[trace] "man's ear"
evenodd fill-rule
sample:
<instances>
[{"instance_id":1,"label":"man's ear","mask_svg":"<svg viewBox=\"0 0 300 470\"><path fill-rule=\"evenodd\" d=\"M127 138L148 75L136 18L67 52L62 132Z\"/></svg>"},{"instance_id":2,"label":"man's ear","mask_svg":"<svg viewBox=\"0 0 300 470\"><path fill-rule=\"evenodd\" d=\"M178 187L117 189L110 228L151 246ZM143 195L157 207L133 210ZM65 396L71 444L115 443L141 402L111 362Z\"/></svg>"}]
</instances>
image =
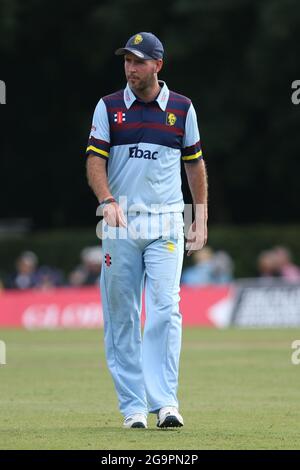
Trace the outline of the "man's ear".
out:
<instances>
[{"instance_id":1,"label":"man's ear","mask_svg":"<svg viewBox=\"0 0 300 470\"><path fill-rule=\"evenodd\" d=\"M163 60L161 59L157 59L156 64L156 73L159 73L163 66Z\"/></svg>"}]
</instances>

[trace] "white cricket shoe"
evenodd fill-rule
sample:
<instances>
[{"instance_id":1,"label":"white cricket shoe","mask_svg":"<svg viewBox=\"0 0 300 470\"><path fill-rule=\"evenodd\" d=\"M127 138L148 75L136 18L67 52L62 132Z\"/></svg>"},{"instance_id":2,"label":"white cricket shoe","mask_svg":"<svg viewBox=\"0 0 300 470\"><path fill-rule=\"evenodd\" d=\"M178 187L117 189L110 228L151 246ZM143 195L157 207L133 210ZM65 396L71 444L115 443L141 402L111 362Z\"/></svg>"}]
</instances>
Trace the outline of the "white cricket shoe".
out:
<instances>
[{"instance_id":1,"label":"white cricket shoe","mask_svg":"<svg viewBox=\"0 0 300 470\"><path fill-rule=\"evenodd\" d=\"M140 413L136 413L125 418L123 425L124 428L147 428L147 420L146 416Z\"/></svg>"},{"instance_id":2,"label":"white cricket shoe","mask_svg":"<svg viewBox=\"0 0 300 470\"><path fill-rule=\"evenodd\" d=\"M162 428L180 427L184 425L184 422L182 417L179 413L177 408L175 407L167 406L169 407L164 407L159 410L158 415L157 427Z\"/></svg>"}]
</instances>

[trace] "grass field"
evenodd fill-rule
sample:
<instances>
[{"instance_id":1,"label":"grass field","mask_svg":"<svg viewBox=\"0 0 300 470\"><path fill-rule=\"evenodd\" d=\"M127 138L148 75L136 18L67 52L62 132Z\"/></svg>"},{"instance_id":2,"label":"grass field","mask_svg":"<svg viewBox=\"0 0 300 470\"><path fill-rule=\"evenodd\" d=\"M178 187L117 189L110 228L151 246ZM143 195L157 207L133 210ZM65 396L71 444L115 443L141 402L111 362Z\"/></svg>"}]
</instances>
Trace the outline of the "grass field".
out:
<instances>
[{"instance_id":1,"label":"grass field","mask_svg":"<svg viewBox=\"0 0 300 470\"><path fill-rule=\"evenodd\" d=\"M300 367L291 363L291 341L300 338L300 330L220 330L196 328L184 330L179 396L185 425L183 429L165 430L156 429L156 418L150 414L148 429L122 430L122 418L117 409L117 402L112 383L104 359L102 331L45 331L31 332L19 330L1 330L0 339L6 342L7 352L7 365L0 368L0 449L174 449L300 449Z\"/></svg>"}]
</instances>

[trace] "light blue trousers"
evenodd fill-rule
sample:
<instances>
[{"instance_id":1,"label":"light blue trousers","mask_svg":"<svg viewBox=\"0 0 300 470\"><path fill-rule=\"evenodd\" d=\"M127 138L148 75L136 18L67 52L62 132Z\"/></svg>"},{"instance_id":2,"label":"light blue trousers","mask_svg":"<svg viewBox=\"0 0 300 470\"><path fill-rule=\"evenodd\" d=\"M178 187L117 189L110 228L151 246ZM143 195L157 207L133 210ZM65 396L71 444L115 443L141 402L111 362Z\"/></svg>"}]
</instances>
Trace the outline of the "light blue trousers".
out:
<instances>
[{"instance_id":1,"label":"light blue trousers","mask_svg":"<svg viewBox=\"0 0 300 470\"><path fill-rule=\"evenodd\" d=\"M126 417L134 413L156 412L163 406L178 406L177 394L180 348L181 350L181 315L179 311L179 288L183 257L184 243L182 213L171 214L170 233L166 232L161 219L166 216L145 214L127 217L128 229L108 227L104 222L103 232L107 232L102 241L103 259L101 278L101 292L103 308L106 359L113 378L119 402L120 411ZM141 330L141 314L142 292L145 286L146 319L143 336ZM150 220L152 224L149 230Z\"/></svg>"}]
</instances>

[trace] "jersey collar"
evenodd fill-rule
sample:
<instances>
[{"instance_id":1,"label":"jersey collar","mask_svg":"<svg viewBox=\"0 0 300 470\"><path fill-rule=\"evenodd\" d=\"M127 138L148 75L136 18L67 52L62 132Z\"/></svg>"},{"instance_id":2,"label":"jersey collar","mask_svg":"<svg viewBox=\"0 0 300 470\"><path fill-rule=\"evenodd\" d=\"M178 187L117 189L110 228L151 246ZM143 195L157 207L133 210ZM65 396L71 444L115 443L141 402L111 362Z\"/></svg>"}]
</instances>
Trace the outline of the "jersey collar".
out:
<instances>
[{"instance_id":1,"label":"jersey collar","mask_svg":"<svg viewBox=\"0 0 300 470\"><path fill-rule=\"evenodd\" d=\"M165 82L161 81L158 82L161 86L161 90L156 100L160 107L162 111L165 111L169 97L169 90ZM127 85L124 91L124 101L127 109L129 109L136 99L136 97L127 83Z\"/></svg>"}]
</instances>

